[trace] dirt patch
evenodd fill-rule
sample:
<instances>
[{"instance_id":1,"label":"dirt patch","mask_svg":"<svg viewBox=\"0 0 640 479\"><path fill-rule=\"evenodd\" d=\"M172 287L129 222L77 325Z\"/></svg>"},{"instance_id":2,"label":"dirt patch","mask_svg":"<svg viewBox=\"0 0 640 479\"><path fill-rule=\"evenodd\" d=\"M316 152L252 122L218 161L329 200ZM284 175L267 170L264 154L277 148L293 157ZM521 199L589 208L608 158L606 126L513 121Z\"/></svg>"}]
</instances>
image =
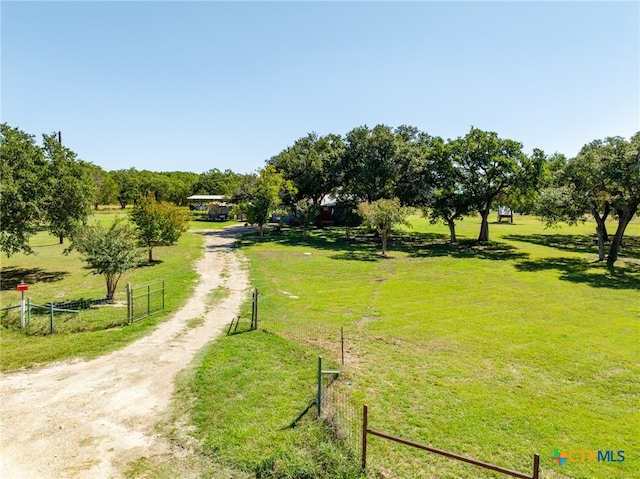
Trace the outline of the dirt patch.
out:
<instances>
[{"instance_id":1,"label":"dirt patch","mask_svg":"<svg viewBox=\"0 0 640 479\"><path fill-rule=\"evenodd\" d=\"M154 433L155 425L170 404L176 375L189 365L197 351L223 330L237 314L248 293L248 269L242 263L246 261L232 245L247 228L234 227L219 231L206 232L204 256L196 266L201 278L192 299L168 321L162 324L151 334L120 350L90 361L78 360L53 364L32 370L3 374L0 378L0 458L0 476L7 479L38 478L108 478L121 477L128 464L140 458L170 453L171 445ZM230 292L213 308L207 308L209 293L216 288L225 288ZM203 318L202 323L193 328L195 318Z\"/></svg>"}]
</instances>

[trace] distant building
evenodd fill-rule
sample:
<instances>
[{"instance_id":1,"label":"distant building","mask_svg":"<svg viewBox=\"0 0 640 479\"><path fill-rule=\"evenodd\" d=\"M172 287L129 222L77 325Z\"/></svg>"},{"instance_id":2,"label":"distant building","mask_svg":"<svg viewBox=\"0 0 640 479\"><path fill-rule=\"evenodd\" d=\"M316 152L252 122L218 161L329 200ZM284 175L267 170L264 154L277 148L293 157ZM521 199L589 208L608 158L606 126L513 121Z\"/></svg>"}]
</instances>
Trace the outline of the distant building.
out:
<instances>
[{"instance_id":1,"label":"distant building","mask_svg":"<svg viewBox=\"0 0 640 479\"><path fill-rule=\"evenodd\" d=\"M220 220L227 220L232 205L224 201L225 197L224 195L192 195L187 198L191 203L189 209L201 211L208 211L209 219Z\"/></svg>"}]
</instances>

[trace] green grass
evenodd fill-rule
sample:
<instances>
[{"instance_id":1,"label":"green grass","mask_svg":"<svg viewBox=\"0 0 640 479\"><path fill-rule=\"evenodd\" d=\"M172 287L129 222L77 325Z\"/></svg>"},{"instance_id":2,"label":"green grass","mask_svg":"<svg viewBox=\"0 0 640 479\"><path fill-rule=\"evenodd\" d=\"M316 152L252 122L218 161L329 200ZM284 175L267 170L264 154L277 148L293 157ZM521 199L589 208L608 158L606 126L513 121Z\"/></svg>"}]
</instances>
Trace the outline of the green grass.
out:
<instances>
[{"instance_id":1,"label":"green grass","mask_svg":"<svg viewBox=\"0 0 640 479\"><path fill-rule=\"evenodd\" d=\"M293 230L259 243L247 238L242 245L252 264L252 282L261 289L260 328L268 331L231 336L218 341L205 356L191 387L197 401L192 412L203 452L252 472L265 461L272 465L264 477L307 477L286 461L298 451L307 458L305 444L329 441L313 422L301 427L303 441L276 432L313 396L315 355L319 351L337 361L336 332L343 326L347 339L346 373L355 403L368 405L371 428L524 472L530 472L533 453L539 453L545 478L631 478L637 468L634 458L640 450L638 409L640 316L640 223L629 225L622 257L612 271L597 261L597 249L592 240L593 224L545 231L535 218L517 217L514 224L490 224L492 243L475 245L480 221L469 217L458 225L460 245L449 246L446 228L412 217L414 228L394 237L389 258L381 258L371 238L360 231L357 240L346 242L338 229L312 231L306 244ZM371 437L369 448L369 476L422 478L497 477L480 469ZM549 459L554 450L624 450L628 459L622 463L568 463L561 467ZM334 454L332 463L343 474L354 474L345 466L350 458ZM305 464L326 464L321 459L311 458Z\"/></svg>"},{"instance_id":2,"label":"green grass","mask_svg":"<svg viewBox=\"0 0 640 479\"><path fill-rule=\"evenodd\" d=\"M338 330L344 327L347 355L340 385L357 407L368 403L371 428L524 472L530 471L533 453L540 453L544 478L633 478L640 446L637 390L640 385L640 221L630 224L620 260L612 270L598 262L592 223L546 231L535 218L517 217L514 224L491 224L491 243L475 245L480 221L469 217L458 225L459 245L450 246L446 227L412 217L413 228L396 235L390 243L390 258L381 258L371 236L360 230L353 241L345 241L343 229L312 230L306 243L294 229L260 242L249 236L240 245L251 261L251 280L261 291L259 331L221 337L205 350L178 382L174 414L162 426L163 432L180 447L190 444L197 452L196 456L143 458L132 464L127 477L204 477L357 478L358 457L353 445L335 438L332 430L309 413L290 427L314 397L316 356L323 354L327 368L338 367ZM91 357L114 350L146 334L186 301L197 279L192 265L202 253L200 230L224 227L225 223L196 222L175 247L153 250L159 262L128 273L122 280L116 300L122 302L124 282L140 285L165 278L169 292L166 311L133 325L79 333L28 337L12 329L2 329L0 367L5 371L69 357ZM26 278L33 302L104 297L104 278L90 274L76 255L63 256L56 239L42 232L32 239L37 256L18 255L2 261L1 307L19 302L14 285ZM370 437L368 477L453 478L501 477L470 466ZM561 467L549 460L554 450L624 450L627 460L622 463L568 463ZM225 295L222 289L208 297L212 305ZM109 221L121 212L100 213L100 221ZM243 305L242 318L249 318L250 304Z\"/></svg>"},{"instance_id":3,"label":"green grass","mask_svg":"<svg viewBox=\"0 0 640 479\"><path fill-rule=\"evenodd\" d=\"M0 368L5 371L47 362L74 357L90 358L119 348L148 333L155 325L164 320L186 302L197 281L197 275L193 267L194 263L202 254L202 236L197 232L184 233L176 246L154 248L155 262L151 265L144 265L128 272L120 279L114 305L100 306L95 310L81 312L76 318L71 316L56 318L56 329L70 329L74 322L80 332L48 335L28 335L16 329L18 310L13 310L10 318L4 317L2 325L13 324L10 328L2 327L1 334ZM62 252L67 245L60 245L58 239L43 231L32 238L31 243L36 255L16 255L9 258L2 258L2 274L0 290L0 306L4 307L19 304L21 295L14 288L22 279L29 284L28 297L35 304L76 300L97 300L104 298L106 289L104 278L85 268L85 264L76 252L64 256ZM145 285L159 280L165 280L166 293L165 310L135 324L124 326L126 319L126 304L125 283L130 282L133 287ZM32 323L48 331L48 315L32 316ZM120 211L96 215L100 221L110 223L116 217L124 216Z\"/></svg>"},{"instance_id":4,"label":"green grass","mask_svg":"<svg viewBox=\"0 0 640 479\"><path fill-rule=\"evenodd\" d=\"M313 385L315 374L314 366L315 356L307 348L276 335L262 331L222 337L208 348L190 380L179 393L183 399L192 398L191 416L199 427L196 435L201 453L225 465L234 467L260 477L321 478L351 478L357 469L357 461L339 441L334 440L326 423L311 420L311 414L304 417L296 427L291 426L298 415L308 407L313 397L313 389L304 385ZM308 364L308 368L301 368L300 364Z\"/></svg>"}]
</instances>

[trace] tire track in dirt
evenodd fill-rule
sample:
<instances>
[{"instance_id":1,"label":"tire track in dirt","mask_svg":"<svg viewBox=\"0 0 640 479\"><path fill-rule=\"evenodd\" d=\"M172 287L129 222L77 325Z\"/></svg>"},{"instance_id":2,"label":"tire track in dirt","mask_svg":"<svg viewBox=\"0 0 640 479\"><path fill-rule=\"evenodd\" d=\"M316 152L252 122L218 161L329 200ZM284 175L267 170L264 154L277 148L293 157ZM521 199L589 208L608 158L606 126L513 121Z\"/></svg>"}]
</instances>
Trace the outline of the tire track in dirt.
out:
<instances>
[{"instance_id":1,"label":"tire track in dirt","mask_svg":"<svg viewBox=\"0 0 640 479\"><path fill-rule=\"evenodd\" d=\"M240 252L232 248L234 241L248 229L238 226L219 231L205 231L205 254L196 266L201 279L188 303L170 319L158 326L153 333L113 353L88 361L78 360L47 365L36 369L3 374L0 379L0 476L4 479L88 479L121 477L128 463L141 457L169 453L169 444L153 433L155 424L170 404L176 375L189 365L197 351L217 335L238 313L248 291L248 269ZM217 287L225 287L230 293L212 308L207 308L207 296ZM202 324L194 328L188 325L189 320L203 318Z\"/></svg>"}]
</instances>

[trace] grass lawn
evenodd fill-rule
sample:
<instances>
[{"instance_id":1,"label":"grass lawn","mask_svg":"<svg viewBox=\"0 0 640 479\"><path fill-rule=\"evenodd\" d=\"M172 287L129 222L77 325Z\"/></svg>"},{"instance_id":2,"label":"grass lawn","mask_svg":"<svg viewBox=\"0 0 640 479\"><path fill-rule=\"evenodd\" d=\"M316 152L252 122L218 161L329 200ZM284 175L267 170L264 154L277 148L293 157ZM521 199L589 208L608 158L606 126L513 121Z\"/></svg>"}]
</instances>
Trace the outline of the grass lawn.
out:
<instances>
[{"instance_id":1,"label":"grass lawn","mask_svg":"<svg viewBox=\"0 0 640 479\"><path fill-rule=\"evenodd\" d=\"M192 416L203 453L266 477L353 477L351 449L321 440L324 434L312 420L292 429L282 429L314 395L316 355L320 352L335 366L338 358L337 332L344 327L347 351L343 379L356 406L368 404L370 428L527 473L531 471L533 453L540 453L543 478L632 478L638 468L640 418L637 392L640 385L640 222L629 225L622 257L613 270L598 262L592 224L546 231L535 218L516 217L514 224L490 224L491 244L475 245L480 219L468 218L458 225L459 246L448 245L447 228L413 217L414 228L398 234L390 245L390 258L381 258L372 239L361 231L355 240L345 242L343 229L312 230L306 243L292 230L259 243L247 238L241 246L251 262L252 282L261 290L260 331L221 338L203 357L183 398L193 401ZM467 465L371 437L369 441L369 477L425 478L504 477ZM565 453L574 450L625 451L625 462L568 462L561 466L550 460L555 448ZM328 444L330 458L314 456L304 443ZM326 470L327 464L344 464L333 473L305 475L306 470ZM290 462L299 449L303 464Z\"/></svg>"},{"instance_id":2,"label":"grass lawn","mask_svg":"<svg viewBox=\"0 0 640 479\"><path fill-rule=\"evenodd\" d=\"M285 230L283 235L243 239L240 246L251 262L251 280L261 291L259 331L221 337L200 353L193 369L184 372L179 382L174 415L161 429L178 443L185 441L179 421L191 422L197 455L183 459L144 459L132 464L127 477L176 477L183 468L199 478L257 477L343 479L358 477L357 439L340 440L326 423L313 420L313 413L300 416L314 399L317 355L323 355L327 369L339 368L339 330L344 328L346 356L340 382L336 385L350 411L369 405L369 427L518 471L530 472L533 452L541 454L542 478L633 478L638 468L640 418L637 392L640 385L640 222L636 219L628 228L620 261L612 271L597 261L593 223L546 231L535 218L516 217L514 224L490 224L491 243L475 245L480 220L469 217L458 225L459 245L449 246L447 228L414 216L413 226L392 238L390 258L381 258L371 236L358 230L355 239L346 242L343 229L312 230L306 243L295 230ZM4 371L60 359L97 356L132 342L185 303L196 282L193 265L202 253L201 230L232 224L194 221L176 246L153 250L157 263L130 271L121 279L115 305L104 313L119 318L125 282L138 286L164 278L168 290L166 310L136 324L80 333L27 336L14 329L1 329L0 366ZM90 274L76 253L64 257L57 239L42 231L31 242L38 255L3 258L0 307L19 303L15 285L23 278L30 284L29 295L33 302L104 298L104 278ZM370 436L368 478L476 478L505 477ZM568 462L561 467L549 458L556 448L565 453L574 450L625 451L625 462ZM111 210L95 216L106 223L123 213ZM251 308L247 303L241 316L248 319Z\"/></svg>"},{"instance_id":3,"label":"grass lawn","mask_svg":"<svg viewBox=\"0 0 640 479\"><path fill-rule=\"evenodd\" d=\"M159 322L165 319L185 303L197 281L193 263L202 256L202 237L198 232L206 229L221 228L232 223L192 221L189 232L183 234L176 246L154 248L154 263L131 270L123 275L119 282L114 304L100 307L95 311L55 320L62 327L79 322L79 330L88 330L82 333L45 335L39 334L26 335L15 327L19 322L19 310L12 310L10 318L5 312L2 322L3 326L12 325L1 329L0 369L5 371L51 361L75 357L93 357L117 349L146 334ZM61 253L68 244L60 245L59 240L43 230L32 238L31 244L35 252L34 256L18 254L9 258L3 257L0 290L0 307L19 305L20 293L15 290L16 284L24 279L29 285L27 297L35 304L44 304L54 301L98 300L105 297L106 287L103 276L92 274L76 251L66 256ZM134 287L143 286L160 280L165 280L166 294L165 310L132 325L123 326L126 316L126 301L125 286L128 281ZM116 218L127 218L126 213L120 210L101 210L90 220L109 224ZM42 330L48 330L48 315L32 316L32 322L42 323Z\"/></svg>"}]
</instances>

